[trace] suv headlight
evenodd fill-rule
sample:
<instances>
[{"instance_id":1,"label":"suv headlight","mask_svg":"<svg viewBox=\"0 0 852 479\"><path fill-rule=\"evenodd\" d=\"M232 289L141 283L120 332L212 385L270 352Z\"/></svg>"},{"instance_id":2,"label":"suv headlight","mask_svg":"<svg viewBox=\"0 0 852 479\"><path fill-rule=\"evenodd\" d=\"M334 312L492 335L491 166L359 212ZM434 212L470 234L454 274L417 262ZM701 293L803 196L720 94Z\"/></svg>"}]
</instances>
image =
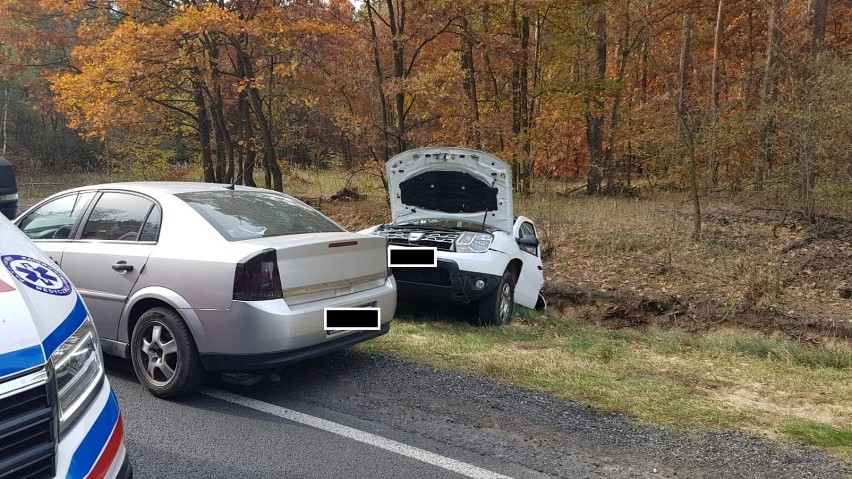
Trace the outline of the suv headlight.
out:
<instances>
[{"instance_id":1,"label":"suv headlight","mask_svg":"<svg viewBox=\"0 0 852 479\"><path fill-rule=\"evenodd\" d=\"M74 334L56 349L51 358L57 385L60 420L60 435L70 428L88 407L96 396L103 382L104 374L104 366L97 333L91 319L87 318Z\"/></svg>"},{"instance_id":2,"label":"suv headlight","mask_svg":"<svg viewBox=\"0 0 852 479\"><path fill-rule=\"evenodd\" d=\"M464 232L456 238L455 245L456 252L463 253L481 253L487 251L493 240L493 235L486 233L480 233Z\"/></svg>"}]
</instances>

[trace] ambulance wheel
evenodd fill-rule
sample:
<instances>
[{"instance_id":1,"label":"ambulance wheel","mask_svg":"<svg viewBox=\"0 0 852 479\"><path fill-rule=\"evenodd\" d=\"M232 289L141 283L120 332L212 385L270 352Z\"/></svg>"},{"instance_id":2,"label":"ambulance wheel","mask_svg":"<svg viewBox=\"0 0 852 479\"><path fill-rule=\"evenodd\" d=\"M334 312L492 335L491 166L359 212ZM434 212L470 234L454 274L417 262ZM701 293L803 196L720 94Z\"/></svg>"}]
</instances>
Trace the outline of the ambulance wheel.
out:
<instances>
[{"instance_id":1,"label":"ambulance wheel","mask_svg":"<svg viewBox=\"0 0 852 479\"><path fill-rule=\"evenodd\" d=\"M167 307L155 307L142 314L133 330L131 342L131 354L134 370L141 383L155 396L162 398L173 398L192 392L204 382L206 373L201 363L197 349L187 326L178 313Z\"/></svg>"}]
</instances>

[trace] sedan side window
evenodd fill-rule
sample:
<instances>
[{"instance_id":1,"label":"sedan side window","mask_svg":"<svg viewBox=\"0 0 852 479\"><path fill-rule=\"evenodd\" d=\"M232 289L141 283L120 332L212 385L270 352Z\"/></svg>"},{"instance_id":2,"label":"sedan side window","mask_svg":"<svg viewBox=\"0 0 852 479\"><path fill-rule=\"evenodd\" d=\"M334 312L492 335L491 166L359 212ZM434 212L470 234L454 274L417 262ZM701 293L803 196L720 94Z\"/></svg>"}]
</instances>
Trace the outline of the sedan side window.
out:
<instances>
[{"instance_id":1,"label":"sedan side window","mask_svg":"<svg viewBox=\"0 0 852 479\"><path fill-rule=\"evenodd\" d=\"M98 200L87 220L80 239L132 241L137 240L146 218L151 210L153 203L149 200L140 196L130 194L111 192L105 192Z\"/></svg>"},{"instance_id":2,"label":"sedan side window","mask_svg":"<svg viewBox=\"0 0 852 479\"><path fill-rule=\"evenodd\" d=\"M60 197L43 205L23 218L19 224L19 228L31 239L68 239L74 225L80 215L85 209L89 202L95 194L94 192L81 192Z\"/></svg>"},{"instance_id":3,"label":"sedan side window","mask_svg":"<svg viewBox=\"0 0 852 479\"><path fill-rule=\"evenodd\" d=\"M157 241L160 228L161 218L161 211L159 205L154 205L146 220L139 238L139 241Z\"/></svg>"},{"instance_id":4,"label":"sedan side window","mask_svg":"<svg viewBox=\"0 0 852 479\"><path fill-rule=\"evenodd\" d=\"M521 225L520 232L520 237L525 238L530 237L535 238L537 237L534 226L530 222L525 222ZM532 246L528 245L521 245L520 248L524 251L528 253L533 255L537 255L537 247Z\"/></svg>"}]
</instances>

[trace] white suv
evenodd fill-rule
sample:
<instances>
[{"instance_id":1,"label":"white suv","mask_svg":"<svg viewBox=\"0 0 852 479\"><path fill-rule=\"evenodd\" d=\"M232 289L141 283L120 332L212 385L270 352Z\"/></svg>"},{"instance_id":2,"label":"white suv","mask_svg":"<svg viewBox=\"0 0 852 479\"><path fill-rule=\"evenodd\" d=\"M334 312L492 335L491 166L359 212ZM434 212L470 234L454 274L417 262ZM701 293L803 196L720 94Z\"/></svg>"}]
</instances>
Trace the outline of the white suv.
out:
<instances>
[{"instance_id":1,"label":"white suv","mask_svg":"<svg viewBox=\"0 0 852 479\"><path fill-rule=\"evenodd\" d=\"M409 247L433 247L436 251L436 266L394 267L393 274L397 282L399 296L459 303L477 303L479 308L478 325L503 325L510 321L515 302L529 308L544 309L545 303L539 293L543 283L543 272L537 231L532 219L513 216L511 169L505 162L487 153L463 148L422 148L403 152L386 163L392 218L392 223L372 227L361 232L385 236L390 248Z\"/></svg>"}]
</instances>

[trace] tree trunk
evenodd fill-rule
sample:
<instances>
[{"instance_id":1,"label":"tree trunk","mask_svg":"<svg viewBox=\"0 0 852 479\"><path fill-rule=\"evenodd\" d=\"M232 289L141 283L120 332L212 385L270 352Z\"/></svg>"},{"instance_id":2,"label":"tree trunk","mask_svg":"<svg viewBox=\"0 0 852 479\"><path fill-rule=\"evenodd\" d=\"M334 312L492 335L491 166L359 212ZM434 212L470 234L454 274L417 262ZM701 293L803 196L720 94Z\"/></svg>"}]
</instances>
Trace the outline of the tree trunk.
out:
<instances>
[{"instance_id":1,"label":"tree trunk","mask_svg":"<svg viewBox=\"0 0 852 479\"><path fill-rule=\"evenodd\" d=\"M689 54L691 30L691 14L685 13L683 21L682 48L681 49L679 66L677 110L681 117L685 117L686 113L686 105L688 90L687 91L689 63L690 56ZM678 122L679 129L682 122Z\"/></svg>"},{"instance_id":2,"label":"tree trunk","mask_svg":"<svg viewBox=\"0 0 852 479\"><path fill-rule=\"evenodd\" d=\"M617 136L616 137L619 110L622 91L620 88L616 92L613 101L608 128L607 143L603 155L602 168L603 166L603 179L606 179L608 189L615 188L615 174L614 153ZM620 55L619 53L620 61L616 81L621 82L625 74L627 59L629 52L620 48Z\"/></svg>"},{"instance_id":3,"label":"tree trunk","mask_svg":"<svg viewBox=\"0 0 852 479\"><path fill-rule=\"evenodd\" d=\"M211 84L212 90L207 90L210 100L208 104L217 143L217 154L216 171L217 181L227 183L232 182L234 163L234 147L224 114L224 104L220 81L219 58L219 42L210 34L205 34L203 38L203 43L208 52L208 60L211 73Z\"/></svg>"},{"instance_id":4,"label":"tree trunk","mask_svg":"<svg viewBox=\"0 0 852 479\"><path fill-rule=\"evenodd\" d=\"M210 138L210 122L204 98L204 94L201 86L198 80L192 80L192 87L193 98L196 108L196 114L198 127L199 141L201 152L201 159L204 182L215 182L215 175L212 160Z\"/></svg>"},{"instance_id":5,"label":"tree trunk","mask_svg":"<svg viewBox=\"0 0 852 479\"><path fill-rule=\"evenodd\" d=\"M248 96L243 90L239 95L238 100L241 119L242 133L244 143L243 150L245 152L240 174L243 184L254 187L256 184L253 177L256 160L256 151L254 146L255 140L255 134L251 114L251 108L249 102Z\"/></svg>"},{"instance_id":6,"label":"tree trunk","mask_svg":"<svg viewBox=\"0 0 852 479\"><path fill-rule=\"evenodd\" d=\"M642 49L641 73L640 82L640 87L639 104L643 105L647 102L648 80L648 59L650 48L650 39L643 40Z\"/></svg>"},{"instance_id":7,"label":"tree trunk","mask_svg":"<svg viewBox=\"0 0 852 479\"><path fill-rule=\"evenodd\" d=\"M207 100L208 116L211 120L211 125L214 149L214 164L215 182L220 183L224 182L225 149L221 131L218 127L216 107L212 98ZM208 94L208 97L212 96Z\"/></svg>"},{"instance_id":8,"label":"tree trunk","mask_svg":"<svg viewBox=\"0 0 852 479\"><path fill-rule=\"evenodd\" d=\"M461 58L462 65L465 71L464 89L467 94L470 103L471 127L471 131L475 148L478 150L482 150L482 143L479 123L480 119L477 92L477 87L473 52L474 46L472 35L467 19L463 19L462 23L464 38L463 52Z\"/></svg>"},{"instance_id":9,"label":"tree trunk","mask_svg":"<svg viewBox=\"0 0 852 479\"><path fill-rule=\"evenodd\" d=\"M489 84L492 94L491 103L494 113L500 116L502 113L500 98L500 90L497 76L491 62L488 48L483 48L481 54L482 64L489 80ZM484 34L487 37L493 34L488 28L490 17L487 5L482 7L482 22ZM504 136L501 130L497 129L496 133L497 137L496 151L505 151L505 143Z\"/></svg>"},{"instance_id":10,"label":"tree trunk","mask_svg":"<svg viewBox=\"0 0 852 479\"><path fill-rule=\"evenodd\" d=\"M701 215L695 152L694 135L688 119L688 76L690 55L691 27L691 14L685 12L683 22L683 39L680 60L677 107L678 129L685 144L689 164L690 186L694 212L693 221L693 239L699 239L701 235Z\"/></svg>"},{"instance_id":11,"label":"tree trunk","mask_svg":"<svg viewBox=\"0 0 852 479\"><path fill-rule=\"evenodd\" d=\"M585 98L586 110L586 134L590 156L590 164L587 177L586 194L595 194L599 192L602 178L601 171L603 134L602 130L603 122L600 112L603 107L599 94L595 93L593 99L591 95ZM606 14L603 10L598 13L596 24L596 79L601 84L605 78L607 49L606 42Z\"/></svg>"},{"instance_id":12,"label":"tree trunk","mask_svg":"<svg viewBox=\"0 0 852 479\"><path fill-rule=\"evenodd\" d=\"M257 89L253 87L249 89L249 98L260 128L264 151L265 164L268 174L267 186L276 191L283 191L283 180L281 168L278 164L271 128L263 111L263 107L260 95Z\"/></svg>"},{"instance_id":13,"label":"tree trunk","mask_svg":"<svg viewBox=\"0 0 852 479\"><path fill-rule=\"evenodd\" d=\"M828 4L828 0L814 0L813 9L813 21L812 44L812 55L816 56L823 50L826 30Z\"/></svg>"},{"instance_id":14,"label":"tree trunk","mask_svg":"<svg viewBox=\"0 0 852 479\"><path fill-rule=\"evenodd\" d=\"M529 35L529 18L524 12L519 21L516 1L512 2L511 13L511 25L513 36L519 48L512 58L512 129L515 146L512 153L513 159L513 175L516 192L522 195L526 195L529 187L529 181L527 166L530 149L528 126L528 57Z\"/></svg>"},{"instance_id":15,"label":"tree trunk","mask_svg":"<svg viewBox=\"0 0 852 479\"><path fill-rule=\"evenodd\" d=\"M772 169L774 161L774 143L776 130L775 109L777 100L779 76L779 55L784 7L784 0L772 0L768 23L766 60L760 98L758 140L758 155L755 175L756 187L758 191L762 190L766 172Z\"/></svg>"},{"instance_id":16,"label":"tree trunk","mask_svg":"<svg viewBox=\"0 0 852 479\"><path fill-rule=\"evenodd\" d=\"M723 4L724 0L719 0L718 5L716 22L714 34L714 42L711 73L712 124L711 128L710 151L710 167L709 190L712 191L716 190L718 183L718 160L717 143L720 113L719 98L719 57L723 25Z\"/></svg>"},{"instance_id":17,"label":"tree trunk","mask_svg":"<svg viewBox=\"0 0 852 479\"><path fill-rule=\"evenodd\" d=\"M615 186L615 174L614 153L617 136L616 137L618 117L622 92L622 87L616 91L611 110L608 133L607 142L603 157L603 175L607 182L607 188L612 190ZM618 41L616 57L619 63L616 83L621 83L625 75L629 53L628 44L630 32L630 22L629 9L628 7L625 20L625 30L622 36Z\"/></svg>"},{"instance_id":18,"label":"tree trunk","mask_svg":"<svg viewBox=\"0 0 852 479\"><path fill-rule=\"evenodd\" d=\"M266 186L276 191L283 191L283 179L281 169L277 159L272 128L263 109L263 102L259 90L253 84L255 78L252 65L250 60L240 44L235 43L234 46L238 64L238 68L247 82L246 90L251 107L259 127L264 150L264 156L267 175Z\"/></svg>"},{"instance_id":19,"label":"tree trunk","mask_svg":"<svg viewBox=\"0 0 852 479\"><path fill-rule=\"evenodd\" d=\"M267 187L277 191L283 191L283 181L281 169L278 163L271 128L263 111L263 104L259 93L257 89L253 87L249 89L249 99L260 129L264 152L265 165L267 170Z\"/></svg>"},{"instance_id":20,"label":"tree trunk","mask_svg":"<svg viewBox=\"0 0 852 479\"><path fill-rule=\"evenodd\" d=\"M397 81L396 90L394 96L396 112L396 122L397 154L406 150L405 131L405 96L402 86L405 72L404 69L404 44L398 39L404 34L405 24L405 0L398 0L399 12L394 9L394 4L393 0L386 0L388 8L388 23L390 27L392 36L391 44L393 53L394 67L394 77Z\"/></svg>"},{"instance_id":21,"label":"tree trunk","mask_svg":"<svg viewBox=\"0 0 852 479\"><path fill-rule=\"evenodd\" d=\"M221 86L217 84L215 88L215 100L211 103L214 114L214 126L217 132L216 138L221 142L220 151L224 152L224 158L219 158L219 180L225 183L230 183L234 176L234 147L232 139L227 127L227 122L224 115L224 103L221 91Z\"/></svg>"},{"instance_id":22,"label":"tree trunk","mask_svg":"<svg viewBox=\"0 0 852 479\"><path fill-rule=\"evenodd\" d=\"M545 9L544 13L537 12L535 21L532 69L532 77L531 81L532 93L527 92L525 96L528 98L526 110L527 115L526 124L525 146L526 172L524 189L528 194L532 192L532 180L535 175L535 165L531 153L532 139L536 126L537 115L540 107L536 100L538 96L541 85L542 59L542 46L543 30L546 20L548 9Z\"/></svg>"},{"instance_id":23,"label":"tree trunk","mask_svg":"<svg viewBox=\"0 0 852 479\"><path fill-rule=\"evenodd\" d=\"M378 39L375 21L373 17L373 7L370 0L365 0L365 5L367 9L368 20L370 25L374 72L377 84L377 91L381 109L382 121L381 125L382 143L382 158L385 163L391 158L389 133L390 125L389 110L386 95L384 88L384 79L378 46Z\"/></svg>"},{"instance_id":24,"label":"tree trunk","mask_svg":"<svg viewBox=\"0 0 852 479\"><path fill-rule=\"evenodd\" d=\"M530 125L531 113L529 109L529 38L530 34L529 23L529 17L525 11L521 18L521 25L520 38L521 42L520 87L518 102L520 108L521 130L521 141L522 151L520 165L520 170L521 174L517 178L520 189L520 193L525 196L530 193L531 183L531 138Z\"/></svg>"},{"instance_id":25,"label":"tree trunk","mask_svg":"<svg viewBox=\"0 0 852 479\"><path fill-rule=\"evenodd\" d=\"M802 133L805 144L800 147L797 157L799 164L799 184L801 208L803 215L810 223L814 223L816 218L816 199L813 191L817 174L815 161L815 150L814 145L817 141L815 137L820 133L810 131L806 131ZM811 96L813 88L809 86L817 82L821 73L817 58L823 49L826 29L828 0L815 0L813 6L813 22L811 51L808 68L808 74L805 80L805 90L804 95ZM813 118L813 101L807 101L807 118Z\"/></svg>"}]
</instances>

